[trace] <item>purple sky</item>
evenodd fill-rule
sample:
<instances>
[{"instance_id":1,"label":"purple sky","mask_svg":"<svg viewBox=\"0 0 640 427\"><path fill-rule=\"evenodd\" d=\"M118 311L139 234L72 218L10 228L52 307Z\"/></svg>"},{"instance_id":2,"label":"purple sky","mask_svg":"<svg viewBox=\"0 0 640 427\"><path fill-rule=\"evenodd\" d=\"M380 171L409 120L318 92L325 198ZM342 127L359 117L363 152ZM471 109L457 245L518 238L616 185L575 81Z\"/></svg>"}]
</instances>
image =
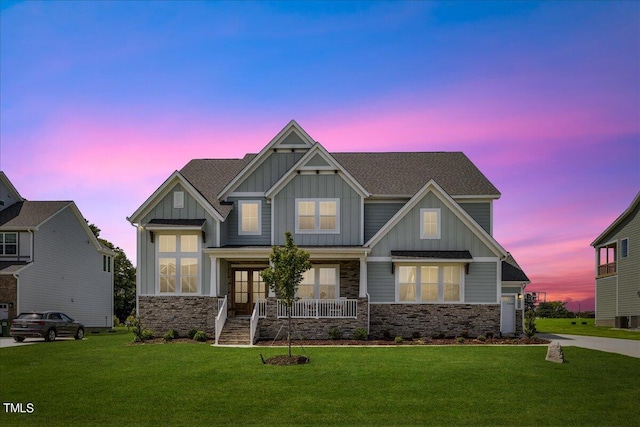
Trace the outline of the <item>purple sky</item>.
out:
<instances>
[{"instance_id":1,"label":"purple sky","mask_svg":"<svg viewBox=\"0 0 640 427\"><path fill-rule=\"evenodd\" d=\"M248 152L257 152L292 118L330 151L464 151L503 194L494 206L494 235L507 250L511 251L532 280L529 290L547 291L547 299L570 301L569 308L593 309L594 250L588 245L628 206L640 188L640 8L639 2L351 2L72 2L2 1L0 32L0 166L24 197L33 200L74 200L88 220L102 229L102 236L123 248L135 264L135 232L126 220L169 175L193 158L241 157Z\"/></svg>"}]
</instances>

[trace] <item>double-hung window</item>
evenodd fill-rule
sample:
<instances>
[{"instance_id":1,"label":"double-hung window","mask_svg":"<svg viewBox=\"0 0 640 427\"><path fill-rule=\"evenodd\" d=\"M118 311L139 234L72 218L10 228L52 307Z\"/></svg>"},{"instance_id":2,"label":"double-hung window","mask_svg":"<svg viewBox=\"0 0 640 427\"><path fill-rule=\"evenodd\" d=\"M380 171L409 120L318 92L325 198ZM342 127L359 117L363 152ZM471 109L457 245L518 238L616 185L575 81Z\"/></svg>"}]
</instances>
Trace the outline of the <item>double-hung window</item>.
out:
<instances>
[{"instance_id":1,"label":"double-hung window","mask_svg":"<svg viewBox=\"0 0 640 427\"><path fill-rule=\"evenodd\" d=\"M440 222L441 210L438 208L425 208L420 210L420 235L421 239L440 239L441 235L441 220Z\"/></svg>"},{"instance_id":2,"label":"double-hung window","mask_svg":"<svg viewBox=\"0 0 640 427\"><path fill-rule=\"evenodd\" d=\"M623 259L628 258L629 254L629 238L625 238L621 240L620 251L620 258Z\"/></svg>"},{"instance_id":3,"label":"double-hung window","mask_svg":"<svg viewBox=\"0 0 640 427\"><path fill-rule=\"evenodd\" d=\"M302 299L335 299L339 297L339 268L336 266L315 266L303 274L303 279L298 288L298 297Z\"/></svg>"},{"instance_id":4,"label":"double-hung window","mask_svg":"<svg viewBox=\"0 0 640 427\"><path fill-rule=\"evenodd\" d=\"M239 215L238 235L261 235L261 200L255 201L242 200L238 201Z\"/></svg>"},{"instance_id":5,"label":"double-hung window","mask_svg":"<svg viewBox=\"0 0 640 427\"><path fill-rule=\"evenodd\" d=\"M197 294L199 286L199 238L197 234L160 234L158 238L158 294Z\"/></svg>"},{"instance_id":6,"label":"double-hung window","mask_svg":"<svg viewBox=\"0 0 640 427\"><path fill-rule=\"evenodd\" d=\"M0 255L17 255L17 250L18 244L17 233L0 233Z\"/></svg>"},{"instance_id":7,"label":"double-hung window","mask_svg":"<svg viewBox=\"0 0 640 427\"><path fill-rule=\"evenodd\" d=\"M432 303L455 302L462 302L462 297L463 275L461 266L455 265L448 266L420 265L401 265L396 268L397 292L397 302L423 302Z\"/></svg>"},{"instance_id":8,"label":"double-hung window","mask_svg":"<svg viewBox=\"0 0 640 427\"><path fill-rule=\"evenodd\" d=\"M339 199L296 199L295 203L296 215L296 233L302 234L316 233L314 234L331 233L339 233L340 222L339 215Z\"/></svg>"}]
</instances>

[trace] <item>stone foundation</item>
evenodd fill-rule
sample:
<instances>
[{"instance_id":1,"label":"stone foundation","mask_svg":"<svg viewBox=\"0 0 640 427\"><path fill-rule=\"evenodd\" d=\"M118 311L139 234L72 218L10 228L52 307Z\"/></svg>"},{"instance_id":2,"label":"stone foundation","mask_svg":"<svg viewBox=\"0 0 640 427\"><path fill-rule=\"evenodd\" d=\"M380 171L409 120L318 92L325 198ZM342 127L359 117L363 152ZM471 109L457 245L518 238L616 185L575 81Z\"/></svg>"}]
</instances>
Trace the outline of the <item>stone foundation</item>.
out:
<instances>
[{"instance_id":1,"label":"stone foundation","mask_svg":"<svg viewBox=\"0 0 640 427\"><path fill-rule=\"evenodd\" d=\"M152 329L157 336L161 336L170 329L176 329L180 336L186 336L190 329L202 330L210 337L215 337L215 319L217 315L218 298L206 296L139 296L139 315L143 329Z\"/></svg>"},{"instance_id":2,"label":"stone foundation","mask_svg":"<svg viewBox=\"0 0 640 427\"><path fill-rule=\"evenodd\" d=\"M419 334L420 337L434 337L440 335L447 337L466 336L474 338L489 333L499 336L500 332L500 305L440 304L370 304L370 337L376 339L399 337L411 338Z\"/></svg>"},{"instance_id":3,"label":"stone foundation","mask_svg":"<svg viewBox=\"0 0 640 427\"><path fill-rule=\"evenodd\" d=\"M356 330L361 328L367 330L367 322L368 302L366 298L358 298L357 318L292 318L292 332L294 337L302 339L321 339L325 340L330 338L329 333L333 328L337 328L342 334L342 338L347 339L351 339ZM288 318L277 318L276 298L269 298L267 304L267 318L260 319L259 324L259 336L264 340L273 340L276 336L280 339L286 338Z\"/></svg>"},{"instance_id":4,"label":"stone foundation","mask_svg":"<svg viewBox=\"0 0 640 427\"><path fill-rule=\"evenodd\" d=\"M515 317L516 323L515 328L516 332L520 333L524 333L523 318L524 314L523 310L516 310L515 313Z\"/></svg>"}]
</instances>

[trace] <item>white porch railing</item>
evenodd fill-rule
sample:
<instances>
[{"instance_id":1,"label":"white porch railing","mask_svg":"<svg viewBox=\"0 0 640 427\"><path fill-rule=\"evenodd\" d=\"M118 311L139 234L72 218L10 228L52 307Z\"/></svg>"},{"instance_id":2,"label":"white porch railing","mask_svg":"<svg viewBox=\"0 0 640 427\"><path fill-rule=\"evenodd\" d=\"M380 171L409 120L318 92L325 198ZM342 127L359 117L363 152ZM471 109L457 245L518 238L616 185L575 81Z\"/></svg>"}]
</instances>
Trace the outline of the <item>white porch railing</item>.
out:
<instances>
[{"instance_id":1,"label":"white porch railing","mask_svg":"<svg viewBox=\"0 0 640 427\"><path fill-rule=\"evenodd\" d=\"M223 328L227 318L227 296L225 296L224 299L218 299L218 314L215 321L215 344L217 345Z\"/></svg>"},{"instance_id":2,"label":"white porch railing","mask_svg":"<svg viewBox=\"0 0 640 427\"><path fill-rule=\"evenodd\" d=\"M260 318L266 318L266 308L267 300L263 299L257 301L254 306L254 309L250 321L250 344L253 345L258 324Z\"/></svg>"},{"instance_id":3,"label":"white porch railing","mask_svg":"<svg viewBox=\"0 0 640 427\"><path fill-rule=\"evenodd\" d=\"M293 303L292 310L292 317L297 318L357 318L358 299L301 299ZM288 317L287 307L280 301L278 301L277 312L278 319Z\"/></svg>"}]
</instances>

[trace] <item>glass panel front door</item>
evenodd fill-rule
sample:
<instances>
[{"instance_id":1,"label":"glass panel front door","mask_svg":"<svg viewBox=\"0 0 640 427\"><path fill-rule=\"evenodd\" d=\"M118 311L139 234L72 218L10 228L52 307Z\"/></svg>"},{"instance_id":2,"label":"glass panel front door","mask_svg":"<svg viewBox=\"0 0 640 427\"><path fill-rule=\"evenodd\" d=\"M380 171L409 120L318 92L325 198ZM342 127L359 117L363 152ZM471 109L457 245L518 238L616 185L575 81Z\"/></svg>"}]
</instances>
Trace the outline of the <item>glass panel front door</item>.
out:
<instances>
[{"instance_id":1,"label":"glass panel front door","mask_svg":"<svg viewBox=\"0 0 640 427\"><path fill-rule=\"evenodd\" d=\"M266 299L267 295L267 291L266 286L262 280L260 273L261 269L238 269L233 271L234 288L233 295L233 306L237 315L251 315L252 313L254 304L260 299Z\"/></svg>"}]
</instances>

